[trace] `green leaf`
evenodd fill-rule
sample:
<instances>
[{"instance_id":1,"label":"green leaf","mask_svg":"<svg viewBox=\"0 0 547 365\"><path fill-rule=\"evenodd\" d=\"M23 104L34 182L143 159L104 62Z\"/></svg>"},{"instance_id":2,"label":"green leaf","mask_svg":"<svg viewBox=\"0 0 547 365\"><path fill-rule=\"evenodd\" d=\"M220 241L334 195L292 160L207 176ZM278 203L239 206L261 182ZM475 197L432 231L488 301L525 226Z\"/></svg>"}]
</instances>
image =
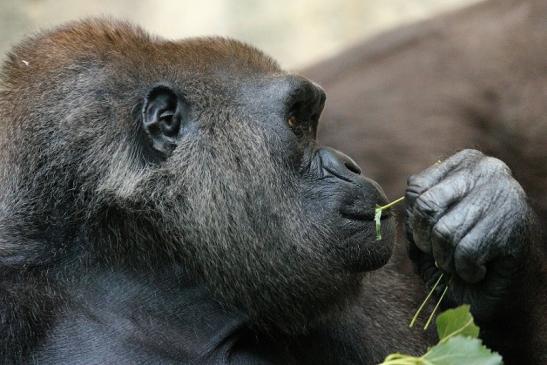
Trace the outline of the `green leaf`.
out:
<instances>
[{"instance_id":1,"label":"green leaf","mask_svg":"<svg viewBox=\"0 0 547 365\"><path fill-rule=\"evenodd\" d=\"M382 239L381 232L381 221L382 209L381 207L377 207L375 210L375 216L374 218L376 230L376 240L380 240Z\"/></svg>"},{"instance_id":2,"label":"green leaf","mask_svg":"<svg viewBox=\"0 0 547 365\"><path fill-rule=\"evenodd\" d=\"M503 364L501 356L485 347L478 338L479 332L479 327L475 325L474 321L469 309L470 305L462 305L462 306L445 311L438 316L436 321L437 325L437 332L439 336L439 343L433 347L424 355L419 357L397 353L389 355L380 365L499 365ZM439 283L443 274L441 274L435 285L435 288ZM424 302L427 302L428 297Z\"/></svg>"},{"instance_id":3,"label":"green leaf","mask_svg":"<svg viewBox=\"0 0 547 365\"><path fill-rule=\"evenodd\" d=\"M438 316L436 320L437 330L439 341L442 342L450 338L458 335L466 337L478 338L479 334L479 327L475 325L473 318L470 312L470 305L463 305L454 309L450 309L445 311Z\"/></svg>"},{"instance_id":4,"label":"green leaf","mask_svg":"<svg viewBox=\"0 0 547 365\"><path fill-rule=\"evenodd\" d=\"M420 358L422 364L435 365L499 365L503 364L501 356L483 346L480 340L474 338L459 336L455 336L431 348L425 355Z\"/></svg>"}]
</instances>

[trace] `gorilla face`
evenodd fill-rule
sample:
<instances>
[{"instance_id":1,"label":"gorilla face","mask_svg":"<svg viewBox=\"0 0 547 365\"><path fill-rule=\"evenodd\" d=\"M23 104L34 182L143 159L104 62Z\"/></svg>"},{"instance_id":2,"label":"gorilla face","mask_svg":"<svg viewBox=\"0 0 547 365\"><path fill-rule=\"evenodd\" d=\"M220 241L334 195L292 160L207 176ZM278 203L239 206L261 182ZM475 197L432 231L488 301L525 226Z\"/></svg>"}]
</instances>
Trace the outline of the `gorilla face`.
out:
<instances>
[{"instance_id":1,"label":"gorilla face","mask_svg":"<svg viewBox=\"0 0 547 365\"><path fill-rule=\"evenodd\" d=\"M137 195L144 198L149 191L161 191L150 202L166 221L159 226L168 228L163 235L183 251L183 257L220 298L260 318L266 316L277 325L291 307L289 314L284 320L284 326L306 323L317 311L303 308L311 303L318 309L339 301L354 292L362 272L382 267L390 257L393 239L393 224L388 220L383 223L383 240L376 241L374 225L374 207L388 203L385 196L375 182L363 176L359 167L346 155L317 143L316 138L319 117L325 102L325 93L320 87L300 77L283 73L276 69L245 74L242 68L237 79L230 78L225 72L212 71L205 80L173 80L153 87L144 98L142 120L147 156L157 164Z\"/></svg>"},{"instance_id":2,"label":"gorilla face","mask_svg":"<svg viewBox=\"0 0 547 365\"><path fill-rule=\"evenodd\" d=\"M26 219L42 222L45 214L49 217L48 229L65 242L78 238L79 261L91 265L121 266L135 270L152 270L178 264L195 281L203 283L218 301L252 318L253 322L295 332L354 294L363 272L383 266L390 256L393 239L393 224L387 215L382 225L382 240L376 241L373 218L375 205L387 203L379 185L364 177L356 164L342 153L319 145L315 138L326 94L309 80L282 72L275 62L255 49L235 41L213 38L171 42L153 38L128 24L92 21L70 25L26 42L12 54L5 70L4 120L16 120L18 115L28 116L23 129L12 124L11 141L3 147L18 165L29 167L5 184L25 182L44 188L28 199L37 205L25 211ZM41 108L21 100L41 100ZM54 252L75 251L73 247L60 249ZM14 149L24 143L25 151Z\"/></svg>"},{"instance_id":3,"label":"gorilla face","mask_svg":"<svg viewBox=\"0 0 547 365\"><path fill-rule=\"evenodd\" d=\"M222 81L223 89L207 97L220 99L232 93L234 99L225 100L223 106L200 105L202 101L187 95L197 95L184 89L185 82L157 85L144 97L142 122L147 152L157 162L157 172L162 175L164 197L177 197L167 201L161 200L161 206L172 206L174 213L162 215L182 220L171 223L179 228L192 227L183 237L191 237L202 246L210 246L221 241L228 250L242 245L249 253L256 249L273 251L266 255L273 257L279 248L318 251L323 256L333 255L340 270L359 272L375 269L385 264L391 253L390 224L386 225L386 239L376 242L373 218L375 206L386 204L387 200L378 184L362 175L359 166L347 156L336 150L318 145L315 138L319 117L325 102L325 93L320 87L300 77L283 74L275 77L265 73L253 75L253 79L240 79L236 85Z\"/></svg>"}]
</instances>

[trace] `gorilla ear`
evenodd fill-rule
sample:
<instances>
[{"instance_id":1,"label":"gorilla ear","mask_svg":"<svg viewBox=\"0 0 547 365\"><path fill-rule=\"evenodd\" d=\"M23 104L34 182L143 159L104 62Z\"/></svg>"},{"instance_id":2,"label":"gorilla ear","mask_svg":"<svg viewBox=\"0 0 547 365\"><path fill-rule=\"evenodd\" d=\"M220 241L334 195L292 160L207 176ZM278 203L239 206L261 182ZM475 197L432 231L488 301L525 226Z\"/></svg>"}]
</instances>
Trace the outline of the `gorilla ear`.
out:
<instances>
[{"instance_id":1,"label":"gorilla ear","mask_svg":"<svg viewBox=\"0 0 547 365\"><path fill-rule=\"evenodd\" d=\"M186 117L187 106L182 97L169 86L161 85L152 87L145 97L142 114L142 121L144 130L150 139L153 149L158 152L165 158L169 156L176 147L184 117Z\"/></svg>"}]
</instances>

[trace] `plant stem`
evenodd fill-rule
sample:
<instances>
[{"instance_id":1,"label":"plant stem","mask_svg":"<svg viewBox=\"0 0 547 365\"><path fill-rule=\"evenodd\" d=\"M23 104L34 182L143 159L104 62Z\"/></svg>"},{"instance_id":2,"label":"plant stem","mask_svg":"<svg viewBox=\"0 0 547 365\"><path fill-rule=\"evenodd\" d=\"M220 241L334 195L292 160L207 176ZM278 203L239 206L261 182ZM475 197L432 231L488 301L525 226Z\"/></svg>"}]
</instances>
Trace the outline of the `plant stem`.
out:
<instances>
[{"instance_id":1,"label":"plant stem","mask_svg":"<svg viewBox=\"0 0 547 365\"><path fill-rule=\"evenodd\" d=\"M395 205L404 200L404 196L396 200L383 206L376 206L375 211L374 219L376 231L376 240L380 240L382 239L381 232L381 219L382 211L391 207Z\"/></svg>"},{"instance_id":2,"label":"plant stem","mask_svg":"<svg viewBox=\"0 0 547 365\"><path fill-rule=\"evenodd\" d=\"M376 209L382 210L387 209L399 203L405 199L405 197L403 196L383 206L377 207Z\"/></svg>"},{"instance_id":3,"label":"plant stem","mask_svg":"<svg viewBox=\"0 0 547 365\"><path fill-rule=\"evenodd\" d=\"M444 275L444 273L441 273L439 277L430 291L416 312L411 321L409 325L409 327L413 327L419 315L429 300L433 293L435 291Z\"/></svg>"},{"instance_id":4,"label":"plant stem","mask_svg":"<svg viewBox=\"0 0 547 365\"><path fill-rule=\"evenodd\" d=\"M397 354L393 354L386 357L385 361L378 365L417 365L421 364L421 362L420 358L413 357L413 356Z\"/></svg>"},{"instance_id":5,"label":"plant stem","mask_svg":"<svg viewBox=\"0 0 547 365\"><path fill-rule=\"evenodd\" d=\"M433 310L428 319L424 327L424 330L428 330L427 329L433 318L443 299L448 289L448 284L447 284L444 289L442 294Z\"/></svg>"},{"instance_id":6,"label":"plant stem","mask_svg":"<svg viewBox=\"0 0 547 365\"><path fill-rule=\"evenodd\" d=\"M473 318L471 318L464 326L451 333L442 339L439 343L443 343L447 341L451 338L457 335L462 332L468 327L474 323Z\"/></svg>"}]
</instances>

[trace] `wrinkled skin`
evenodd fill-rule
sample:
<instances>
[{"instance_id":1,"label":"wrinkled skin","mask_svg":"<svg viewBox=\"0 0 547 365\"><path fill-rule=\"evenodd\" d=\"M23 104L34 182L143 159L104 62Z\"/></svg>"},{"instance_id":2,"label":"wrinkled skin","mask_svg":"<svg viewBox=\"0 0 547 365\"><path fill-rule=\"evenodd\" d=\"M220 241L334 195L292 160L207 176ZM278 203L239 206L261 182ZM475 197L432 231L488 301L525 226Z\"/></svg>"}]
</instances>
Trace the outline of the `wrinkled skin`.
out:
<instances>
[{"instance_id":1,"label":"wrinkled skin","mask_svg":"<svg viewBox=\"0 0 547 365\"><path fill-rule=\"evenodd\" d=\"M318 120L326 99L323 89L307 79L284 72L273 60L251 47L232 40L209 38L172 42L150 37L143 31L124 23L90 19L35 36L15 48L4 67L0 100L0 202L0 330L0 356L7 363L68 364L112 363L255 364L375 364L391 352L419 353L433 342L432 333L409 329L406 324L426 292L419 275L401 275L394 262L388 263L395 241L395 224L391 211L382 215L382 240L375 239L374 208L388 201L378 184L363 175L360 168L347 155L317 143ZM483 326L485 341L504 354L514 350L502 340L506 332L489 325L511 303L516 313L507 321L530 324L522 303L537 303L532 294L545 289L541 269L535 262L536 230L523 191L500 161L485 157L478 151L465 151L409 180L409 235L417 248L411 254L426 280L431 279L427 264L437 259L441 268L454 273L451 305L469 300ZM440 209L443 205L475 213L478 220L469 233L482 238L474 241L458 233L467 216ZM441 229L446 242L440 245L431 233ZM536 287L521 292L523 281ZM523 300L513 303L514 294Z\"/></svg>"},{"instance_id":2,"label":"wrinkled skin","mask_svg":"<svg viewBox=\"0 0 547 365\"><path fill-rule=\"evenodd\" d=\"M524 190L511 175L509 168L499 160L485 156L476 150L465 150L409 179L407 191L407 224L411 242L421 251L420 271L436 266L442 271L451 275L448 296L453 303L471 303L475 315L482 319L492 316L511 299L509 289L521 270L529 253L530 243L527 232L535 219L527 204Z\"/></svg>"}]
</instances>

